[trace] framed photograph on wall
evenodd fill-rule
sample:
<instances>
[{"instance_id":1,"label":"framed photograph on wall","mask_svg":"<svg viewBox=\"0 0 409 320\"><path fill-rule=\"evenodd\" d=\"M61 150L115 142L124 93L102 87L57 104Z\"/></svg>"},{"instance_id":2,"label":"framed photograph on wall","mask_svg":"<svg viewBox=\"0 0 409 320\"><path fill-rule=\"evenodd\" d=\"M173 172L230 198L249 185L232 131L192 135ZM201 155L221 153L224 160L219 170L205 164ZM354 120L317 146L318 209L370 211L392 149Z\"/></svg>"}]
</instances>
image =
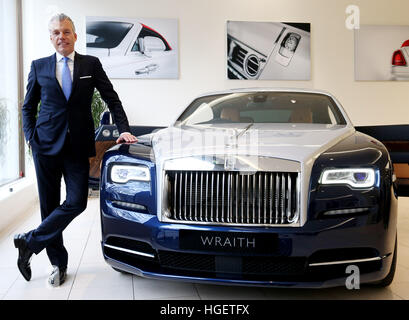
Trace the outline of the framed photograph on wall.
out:
<instances>
[{"instance_id":1,"label":"framed photograph on wall","mask_svg":"<svg viewBox=\"0 0 409 320\"><path fill-rule=\"evenodd\" d=\"M256 80L310 80L310 71L311 67L310 54L310 23L259 22L237 21L227 21L227 73L228 79Z\"/></svg>"},{"instance_id":2,"label":"framed photograph on wall","mask_svg":"<svg viewBox=\"0 0 409 320\"><path fill-rule=\"evenodd\" d=\"M389 81L400 80L409 80L409 26L395 26L373 25L361 25L359 29L355 30L354 36L355 46L355 80Z\"/></svg>"},{"instance_id":3,"label":"framed photograph on wall","mask_svg":"<svg viewBox=\"0 0 409 320\"><path fill-rule=\"evenodd\" d=\"M176 19L150 19L107 17L86 17L86 44L87 54L97 56L100 60L109 78L150 78L173 79L178 78L178 23Z\"/></svg>"}]
</instances>

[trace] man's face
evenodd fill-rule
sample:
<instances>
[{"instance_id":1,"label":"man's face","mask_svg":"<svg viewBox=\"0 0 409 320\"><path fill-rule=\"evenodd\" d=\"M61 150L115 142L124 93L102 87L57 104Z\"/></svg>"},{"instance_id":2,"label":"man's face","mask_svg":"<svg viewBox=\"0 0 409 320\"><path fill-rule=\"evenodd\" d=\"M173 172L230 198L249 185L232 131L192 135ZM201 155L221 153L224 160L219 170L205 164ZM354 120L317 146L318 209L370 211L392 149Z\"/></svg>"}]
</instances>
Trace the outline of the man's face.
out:
<instances>
[{"instance_id":1,"label":"man's face","mask_svg":"<svg viewBox=\"0 0 409 320\"><path fill-rule=\"evenodd\" d=\"M64 56L68 55L74 51L74 45L77 39L77 34L73 32L71 23L67 20L60 21L56 20L50 24L50 39L57 52Z\"/></svg>"}]
</instances>

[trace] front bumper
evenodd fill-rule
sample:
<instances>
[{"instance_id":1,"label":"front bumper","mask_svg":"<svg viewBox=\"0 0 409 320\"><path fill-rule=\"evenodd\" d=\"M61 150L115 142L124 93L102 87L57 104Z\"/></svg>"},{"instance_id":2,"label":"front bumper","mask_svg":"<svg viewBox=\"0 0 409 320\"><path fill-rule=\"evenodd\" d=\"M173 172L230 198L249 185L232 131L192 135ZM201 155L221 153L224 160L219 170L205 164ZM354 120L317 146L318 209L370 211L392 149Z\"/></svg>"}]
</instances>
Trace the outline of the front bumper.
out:
<instances>
[{"instance_id":1,"label":"front bumper","mask_svg":"<svg viewBox=\"0 0 409 320\"><path fill-rule=\"evenodd\" d=\"M341 286L345 285L347 276L346 269L349 265L358 265L360 272L360 283L376 282L386 277L391 266L396 233L396 212L391 212L386 223L383 218L377 222L371 222L370 214L352 217L344 217L310 221L300 228L279 227L275 228L251 227L205 226L168 223L159 222L156 216L115 208L107 201L102 207L101 213L102 231L102 248L105 260L113 267L130 273L149 278L205 283L258 286L311 288ZM233 252L227 249L223 251L180 249L180 230L189 230L198 232L230 232L236 235L248 233L258 233L273 234L277 239L277 247L269 253Z\"/></svg>"}]
</instances>

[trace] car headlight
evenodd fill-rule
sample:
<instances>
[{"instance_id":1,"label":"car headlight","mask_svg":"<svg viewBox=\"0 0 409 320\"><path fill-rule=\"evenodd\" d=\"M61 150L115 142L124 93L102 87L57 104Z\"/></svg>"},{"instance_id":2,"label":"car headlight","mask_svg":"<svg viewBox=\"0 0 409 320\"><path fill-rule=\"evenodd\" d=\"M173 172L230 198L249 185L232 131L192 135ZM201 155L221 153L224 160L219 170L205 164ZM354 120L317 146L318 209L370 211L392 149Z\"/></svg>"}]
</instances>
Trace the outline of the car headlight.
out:
<instances>
[{"instance_id":1,"label":"car headlight","mask_svg":"<svg viewBox=\"0 0 409 320\"><path fill-rule=\"evenodd\" d=\"M376 182L376 173L374 169L368 168L362 169L355 168L351 169L328 169L324 170L321 176L320 181L321 184L347 184L353 187L358 188L368 188L374 186Z\"/></svg>"},{"instance_id":2,"label":"car headlight","mask_svg":"<svg viewBox=\"0 0 409 320\"><path fill-rule=\"evenodd\" d=\"M118 183L125 183L132 180L139 181L150 181L150 172L148 166L138 165L113 165L111 169L110 177L113 182Z\"/></svg>"}]
</instances>

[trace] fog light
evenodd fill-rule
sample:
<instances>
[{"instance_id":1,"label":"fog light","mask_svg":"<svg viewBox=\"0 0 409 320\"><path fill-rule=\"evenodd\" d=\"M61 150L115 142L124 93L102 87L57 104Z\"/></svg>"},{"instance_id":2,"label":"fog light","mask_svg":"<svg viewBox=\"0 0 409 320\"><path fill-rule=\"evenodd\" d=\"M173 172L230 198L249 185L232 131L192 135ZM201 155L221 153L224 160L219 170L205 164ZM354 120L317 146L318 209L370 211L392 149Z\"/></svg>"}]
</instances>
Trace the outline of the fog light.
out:
<instances>
[{"instance_id":1,"label":"fog light","mask_svg":"<svg viewBox=\"0 0 409 320\"><path fill-rule=\"evenodd\" d=\"M111 202L116 206L118 206L126 209L130 209L136 211L147 211L147 209L145 206L138 204L114 200L114 201Z\"/></svg>"},{"instance_id":2,"label":"fog light","mask_svg":"<svg viewBox=\"0 0 409 320\"><path fill-rule=\"evenodd\" d=\"M345 209L333 210L327 211L323 214L326 215L336 215L347 214L351 214L363 212L367 211L370 208L355 208L351 209Z\"/></svg>"}]
</instances>

